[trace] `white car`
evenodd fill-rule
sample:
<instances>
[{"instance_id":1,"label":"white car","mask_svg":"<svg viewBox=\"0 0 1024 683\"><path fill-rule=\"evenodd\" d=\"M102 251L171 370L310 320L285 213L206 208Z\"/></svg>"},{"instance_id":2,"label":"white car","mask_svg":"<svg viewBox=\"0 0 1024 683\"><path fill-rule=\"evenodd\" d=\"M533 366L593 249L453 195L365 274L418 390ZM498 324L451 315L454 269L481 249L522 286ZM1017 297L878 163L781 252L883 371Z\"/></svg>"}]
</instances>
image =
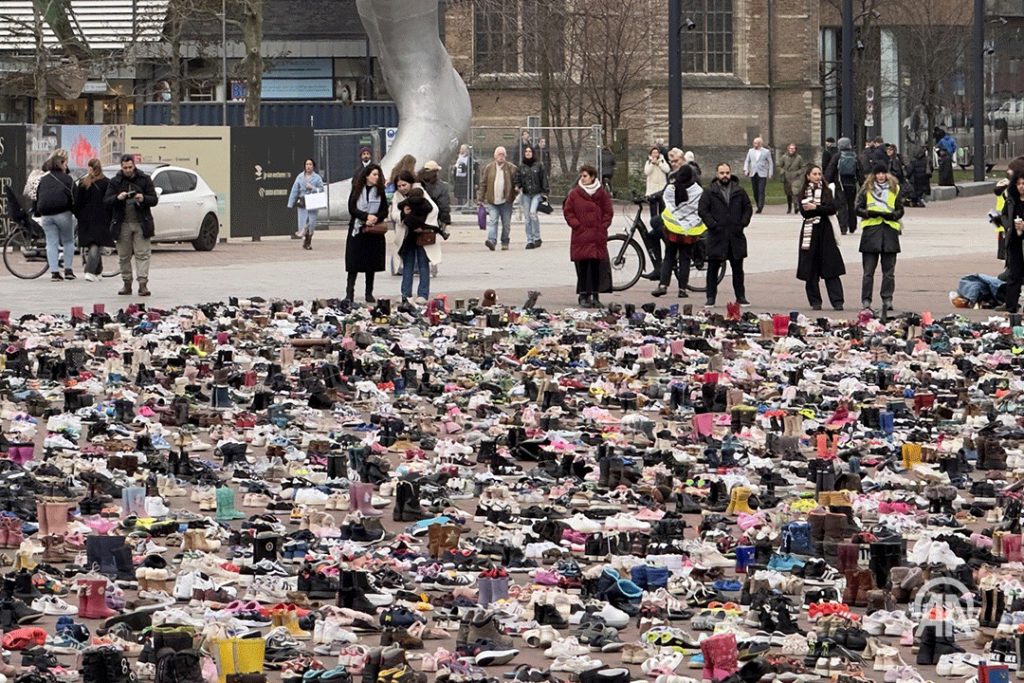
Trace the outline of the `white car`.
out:
<instances>
[{"instance_id":1,"label":"white car","mask_svg":"<svg viewBox=\"0 0 1024 683\"><path fill-rule=\"evenodd\" d=\"M218 238L220 225L217 196L198 173L190 169L162 164L139 164L137 168L152 178L159 200L157 206L152 208L155 233L152 241L161 243L188 242L198 251L209 251L215 248ZM112 178L121 170L119 166L104 167L104 174Z\"/></svg>"}]
</instances>

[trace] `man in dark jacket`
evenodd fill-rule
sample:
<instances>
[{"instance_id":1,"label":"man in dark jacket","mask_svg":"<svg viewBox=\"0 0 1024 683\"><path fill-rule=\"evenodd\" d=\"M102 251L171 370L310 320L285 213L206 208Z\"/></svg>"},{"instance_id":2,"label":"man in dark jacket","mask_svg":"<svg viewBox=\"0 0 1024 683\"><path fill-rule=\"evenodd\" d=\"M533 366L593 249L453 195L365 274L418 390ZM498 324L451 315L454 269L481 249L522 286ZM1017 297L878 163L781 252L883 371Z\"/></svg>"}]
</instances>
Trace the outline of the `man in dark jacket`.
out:
<instances>
[{"instance_id":1,"label":"man in dark jacket","mask_svg":"<svg viewBox=\"0 0 1024 683\"><path fill-rule=\"evenodd\" d=\"M419 181L429 196L434 202L438 209L438 221L439 233L446 241L450 235L448 229L451 224L451 202L450 198L451 190L448 184L439 178L440 165L435 161L429 160L424 165L419 175Z\"/></svg>"},{"instance_id":2,"label":"man in dark jacket","mask_svg":"<svg viewBox=\"0 0 1024 683\"><path fill-rule=\"evenodd\" d=\"M136 167L133 155L121 156L121 169L109 184L103 201L112 209L111 226L116 238L123 286L118 295L131 295L133 274L132 267L133 256L135 261L135 274L139 285L138 296L149 296L148 282L151 251L151 239L155 233L151 209L158 204L158 198L151 178Z\"/></svg>"},{"instance_id":3,"label":"man in dark jacket","mask_svg":"<svg viewBox=\"0 0 1024 683\"><path fill-rule=\"evenodd\" d=\"M833 137L826 138L824 147L822 151L821 162L821 168L826 170L829 166L833 157L838 153L835 140Z\"/></svg>"},{"instance_id":4,"label":"man in dark jacket","mask_svg":"<svg viewBox=\"0 0 1024 683\"><path fill-rule=\"evenodd\" d=\"M834 195L838 211L837 216L842 234L852 233L856 232L857 220L855 209L856 197L864 178L864 166L853 150L852 144L849 138L841 137L838 141L838 150L827 167L823 167L825 184L836 184Z\"/></svg>"},{"instance_id":5,"label":"man in dark jacket","mask_svg":"<svg viewBox=\"0 0 1024 683\"><path fill-rule=\"evenodd\" d=\"M701 196L698 208L699 215L707 229L706 236L707 273L706 306L714 306L716 302L719 274L727 259L732 269L732 280L737 303L749 306L745 293L743 262L747 255L747 246L744 230L750 222L753 211L750 199L727 163L721 163L717 166L715 179Z\"/></svg>"}]
</instances>

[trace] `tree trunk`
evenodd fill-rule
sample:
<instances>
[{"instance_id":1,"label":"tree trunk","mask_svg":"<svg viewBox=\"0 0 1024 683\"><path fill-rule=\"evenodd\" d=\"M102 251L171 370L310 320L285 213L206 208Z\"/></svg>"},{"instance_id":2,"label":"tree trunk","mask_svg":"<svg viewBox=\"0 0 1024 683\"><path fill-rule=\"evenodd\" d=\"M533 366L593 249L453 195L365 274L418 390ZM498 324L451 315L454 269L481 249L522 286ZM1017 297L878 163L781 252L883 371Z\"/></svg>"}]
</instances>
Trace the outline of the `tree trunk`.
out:
<instances>
[{"instance_id":1,"label":"tree trunk","mask_svg":"<svg viewBox=\"0 0 1024 683\"><path fill-rule=\"evenodd\" d=\"M243 61L242 69L246 82L246 98L244 114L244 122L246 127L255 127L260 125L261 91L263 68L263 60L261 51L262 37L263 0L245 0L243 7L243 40L246 51L246 55Z\"/></svg>"},{"instance_id":2,"label":"tree trunk","mask_svg":"<svg viewBox=\"0 0 1024 683\"><path fill-rule=\"evenodd\" d=\"M48 113L48 102L46 49L44 43L42 11L39 1L35 0L33 4L34 35L36 48L35 53L34 85L35 89L34 96L34 123L40 125L45 123Z\"/></svg>"},{"instance_id":3,"label":"tree trunk","mask_svg":"<svg viewBox=\"0 0 1024 683\"><path fill-rule=\"evenodd\" d=\"M171 72L168 81L170 92L170 102L169 125L180 125L182 68L181 45L182 18L176 1L172 1L169 6L168 26L170 54L170 66Z\"/></svg>"}]
</instances>

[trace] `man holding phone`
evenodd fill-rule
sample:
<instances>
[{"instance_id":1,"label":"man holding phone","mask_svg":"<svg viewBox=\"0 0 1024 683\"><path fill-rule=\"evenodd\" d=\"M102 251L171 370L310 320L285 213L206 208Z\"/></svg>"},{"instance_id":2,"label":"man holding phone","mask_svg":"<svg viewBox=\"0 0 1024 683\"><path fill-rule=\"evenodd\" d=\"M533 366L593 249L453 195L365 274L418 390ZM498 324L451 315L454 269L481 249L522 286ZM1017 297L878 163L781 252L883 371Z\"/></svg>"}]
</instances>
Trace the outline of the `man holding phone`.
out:
<instances>
[{"instance_id":1,"label":"man holding phone","mask_svg":"<svg viewBox=\"0 0 1024 683\"><path fill-rule=\"evenodd\" d=\"M105 203L112 209L111 230L116 241L123 285L118 295L131 295L133 275L132 263L133 257L135 262L135 275L139 283L138 296L149 296L148 282L151 251L151 239L154 234L154 223L150 209L159 202L152 179L136 167L133 156L126 154L121 157L121 169L109 183L104 199Z\"/></svg>"}]
</instances>

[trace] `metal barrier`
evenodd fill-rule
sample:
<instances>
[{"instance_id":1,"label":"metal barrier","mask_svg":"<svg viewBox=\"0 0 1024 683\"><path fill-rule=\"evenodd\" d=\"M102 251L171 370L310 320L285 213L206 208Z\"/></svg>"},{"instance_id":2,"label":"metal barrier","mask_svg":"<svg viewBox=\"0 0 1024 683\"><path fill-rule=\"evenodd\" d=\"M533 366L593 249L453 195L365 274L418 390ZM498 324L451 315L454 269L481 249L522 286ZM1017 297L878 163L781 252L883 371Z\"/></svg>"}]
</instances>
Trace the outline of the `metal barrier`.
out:
<instances>
[{"instance_id":1,"label":"metal barrier","mask_svg":"<svg viewBox=\"0 0 1024 683\"><path fill-rule=\"evenodd\" d=\"M600 170L602 155L602 128L598 125L587 127L473 127L469 139L464 144L465 152L443 171L443 176L453 189L453 208L467 212L475 211L477 186L480 172L492 161L495 148L502 146L506 148L507 158L513 164L520 166L524 144L530 144L547 171L550 193L554 197L564 197L577 181L579 165L591 164Z\"/></svg>"},{"instance_id":2,"label":"metal barrier","mask_svg":"<svg viewBox=\"0 0 1024 683\"><path fill-rule=\"evenodd\" d=\"M363 147L370 147L374 161L379 161L382 156L382 135L379 127L364 129L350 129L318 130L314 131L314 156L318 166L318 171L327 186L329 206L332 202L330 195L331 183L352 179L359 163L359 150ZM330 211L319 212L318 224L330 224ZM348 201L346 196L342 201Z\"/></svg>"}]
</instances>

